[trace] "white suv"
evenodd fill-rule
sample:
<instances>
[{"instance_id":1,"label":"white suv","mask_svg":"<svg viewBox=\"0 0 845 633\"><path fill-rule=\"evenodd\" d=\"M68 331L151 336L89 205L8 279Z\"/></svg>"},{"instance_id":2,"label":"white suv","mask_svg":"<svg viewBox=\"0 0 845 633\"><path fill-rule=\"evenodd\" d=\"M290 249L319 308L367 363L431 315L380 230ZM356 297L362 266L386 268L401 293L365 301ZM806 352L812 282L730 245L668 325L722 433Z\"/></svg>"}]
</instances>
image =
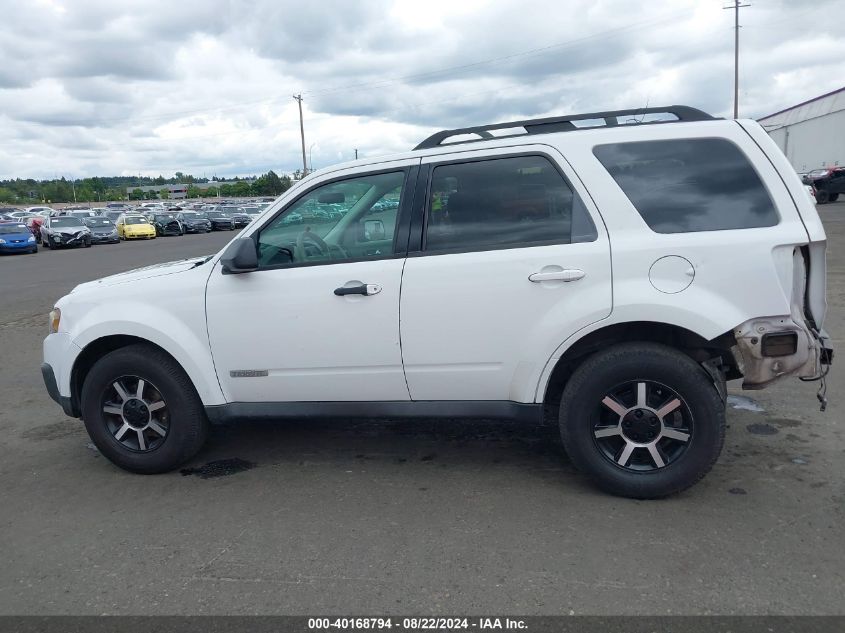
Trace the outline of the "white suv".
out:
<instances>
[{"instance_id":1,"label":"white suv","mask_svg":"<svg viewBox=\"0 0 845 633\"><path fill-rule=\"evenodd\" d=\"M571 460L610 493L642 498L665 496L689 487L707 473L721 452L725 426L725 381L744 377L744 388L758 389L783 376L823 380L833 352L822 326L825 315L825 232L796 174L769 136L753 121L719 120L684 105L513 122L437 133L406 154L330 167L297 183L217 255L145 268L83 284L57 302L44 348L43 372L48 391L68 415L82 418L95 445L115 464L140 474L168 471L193 456L203 444L208 423L256 418L357 417L456 417L555 420Z\"/></svg>"}]
</instances>

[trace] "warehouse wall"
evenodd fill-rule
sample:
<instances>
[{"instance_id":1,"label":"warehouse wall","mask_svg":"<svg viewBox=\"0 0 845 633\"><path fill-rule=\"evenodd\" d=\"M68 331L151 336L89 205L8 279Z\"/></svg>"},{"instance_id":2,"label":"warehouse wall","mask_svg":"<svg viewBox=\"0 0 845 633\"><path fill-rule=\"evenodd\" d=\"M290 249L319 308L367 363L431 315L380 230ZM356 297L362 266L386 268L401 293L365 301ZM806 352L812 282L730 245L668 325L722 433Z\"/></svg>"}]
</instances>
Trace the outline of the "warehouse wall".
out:
<instances>
[{"instance_id":1,"label":"warehouse wall","mask_svg":"<svg viewBox=\"0 0 845 633\"><path fill-rule=\"evenodd\" d=\"M785 154L794 168L799 173L826 166L845 165L845 109L794 124L768 132Z\"/></svg>"}]
</instances>

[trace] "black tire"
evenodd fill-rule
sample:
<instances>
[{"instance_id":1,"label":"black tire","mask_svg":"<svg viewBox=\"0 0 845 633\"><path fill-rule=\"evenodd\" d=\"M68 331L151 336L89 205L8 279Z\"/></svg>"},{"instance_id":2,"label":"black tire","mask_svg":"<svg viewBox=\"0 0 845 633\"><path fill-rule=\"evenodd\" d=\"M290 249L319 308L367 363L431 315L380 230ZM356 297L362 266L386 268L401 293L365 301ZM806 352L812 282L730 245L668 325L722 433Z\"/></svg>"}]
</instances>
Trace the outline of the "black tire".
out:
<instances>
[{"instance_id":1,"label":"black tire","mask_svg":"<svg viewBox=\"0 0 845 633\"><path fill-rule=\"evenodd\" d=\"M202 403L187 374L171 357L156 347L145 344L136 344L110 352L97 361L86 377L82 390L82 416L89 435L101 453L116 465L131 472L149 474L166 472L174 469L192 457L203 447L207 434L208 423ZM121 416L110 417L103 410L113 384L126 375L143 379L165 404L163 411L167 415L166 436L155 445L155 434L144 452L122 444L108 425L121 424ZM131 385L127 384L127 391L131 391ZM133 437L127 433L124 438Z\"/></svg>"},{"instance_id":2,"label":"black tire","mask_svg":"<svg viewBox=\"0 0 845 633\"><path fill-rule=\"evenodd\" d=\"M590 476L596 485L611 494L638 499L660 498L680 492L695 484L709 472L721 453L725 431L725 406L711 378L697 362L673 348L653 343L624 343L594 354L579 366L568 381L561 397L559 421L563 445L575 466ZM618 411L605 410L604 400L618 388L642 383L650 384L650 407L663 408L654 399L677 397L680 401L674 412L660 417L658 438L638 436L637 442L653 441L660 446L672 445L674 458L665 456L665 464L660 467L647 446L639 445L622 458L630 441L625 435L631 429L616 434L615 429L599 440L596 435L603 427L602 417L616 419L609 424L623 431L623 425L638 424L630 415L642 417L637 404L617 404L620 409L631 407L625 417ZM689 417L687 440L678 441L662 436L671 427L663 421L671 416ZM613 442L619 441L620 453L613 453ZM665 448L658 451L663 460Z\"/></svg>"},{"instance_id":3,"label":"black tire","mask_svg":"<svg viewBox=\"0 0 845 633\"><path fill-rule=\"evenodd\" d=\"M833 194L830 194L829 197L829 201L831 202L835 202L838 200L839 194L837 193Z\"/></svg>"},{"instance_id":4,"label":"black tire","mask_svg":"<svg viewBox=\"0 0 845 633\"><path fill-rule=\"evenodd\" d=\"M817 204L823 204L827 203L830 199L828 192L824 190L816 190L815 197Z\"/></svg>"}]
</instances>

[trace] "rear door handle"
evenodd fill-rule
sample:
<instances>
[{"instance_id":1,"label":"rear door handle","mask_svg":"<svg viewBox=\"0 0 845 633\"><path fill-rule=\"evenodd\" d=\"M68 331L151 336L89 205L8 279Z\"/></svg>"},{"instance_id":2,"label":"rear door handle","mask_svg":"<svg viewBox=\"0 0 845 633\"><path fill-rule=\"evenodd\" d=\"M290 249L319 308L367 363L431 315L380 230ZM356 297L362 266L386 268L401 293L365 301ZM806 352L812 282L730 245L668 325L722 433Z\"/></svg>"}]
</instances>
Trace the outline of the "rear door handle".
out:
<instances>
[{"instance_id":1,"label":"rear door handle","mask_svg":"<svg viewBox=\"0 0 845 633\"><path fill-rule=\"evenodd\" d=\"M564 270L545 272L540 272L529 275L528 279L532 282L555 281L560 281L569 282L579 280L585 276L585 272L580 269L562 269Z\"/></svg>"},{"instance_id":2,"label":"rear door handle","mask_svg":"<svg viewBox=\"0 0 845 633\"><path fill-rule=\"evenodd\" d=\"M382 289L381 285L373 284L362 284L354 286L343 286L334 290L334 294L338 296L352 295L355 294L367 296L378 294Z\"/></svg>"}]
</instances>

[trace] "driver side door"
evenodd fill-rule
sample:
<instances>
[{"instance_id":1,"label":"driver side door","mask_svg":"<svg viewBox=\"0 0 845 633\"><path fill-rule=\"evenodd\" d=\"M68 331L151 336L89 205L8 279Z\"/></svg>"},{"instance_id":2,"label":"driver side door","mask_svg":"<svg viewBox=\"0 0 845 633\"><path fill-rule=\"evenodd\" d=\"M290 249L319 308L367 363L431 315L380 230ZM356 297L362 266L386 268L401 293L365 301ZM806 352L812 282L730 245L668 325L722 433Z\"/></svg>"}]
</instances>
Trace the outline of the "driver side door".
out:
<instances>
[{"instance_id":1,"label":"driver side door","mask_svg":"<svg viewBox=\"0 0 845 633\"><path fill-rule=\"evenodd\" d=\"M243 274L223 274L219 262L209 277L206 296L208 333L219 381L228 402L265 403L373 401L406 401L410 399L404 375L399 338L399 295L419 158L326 174L261 225L244 234L256 243L259 270Z\"/></svg>"}]
</instances>

